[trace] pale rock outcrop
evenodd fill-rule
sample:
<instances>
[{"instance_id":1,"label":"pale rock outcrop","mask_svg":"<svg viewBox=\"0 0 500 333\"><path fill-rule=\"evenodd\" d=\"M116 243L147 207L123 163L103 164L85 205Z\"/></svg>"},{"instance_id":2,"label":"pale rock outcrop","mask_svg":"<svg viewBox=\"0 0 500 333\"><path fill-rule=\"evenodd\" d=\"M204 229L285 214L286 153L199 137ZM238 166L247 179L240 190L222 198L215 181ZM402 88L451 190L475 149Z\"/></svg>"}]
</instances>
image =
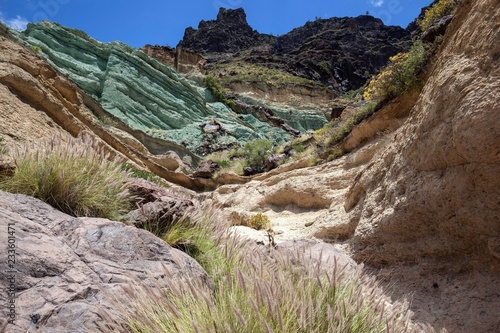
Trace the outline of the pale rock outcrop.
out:
<instances>
[{"instance_id":1,"label":"pale rock outcrop","mask_svg":"<svg viewBox=\"0 0 500 333\"><path fill-rule=\"evenodd\" d=\"M246 184L233 184L221 186L213 192L201 195L210 199L225 212L233 225L246 225L252 214L260 213L266 214L270 218L275 240L278 243L303 237L333 240L347 237L338 235L337 229L350 230L354 227L349 224L348 216L341 204L350 186L358 173L368 164L375 153L382 149L389 142L383 137L376 137L369 143L350 154L328 163L312 167L307 167L310 162L306 159L283 165L269 172L248 179ZM241 233L246 233L246 229L240 228ZM267 235L261 233L258 239Z\"/></svg>"},{"instance_id":2,"label":"pale rock outcrop","mask_svg":"<svg viewBox=\"0 0 500 333\"><path fill-rule=\"evenodd\" d=\"M0 330L10 332L105 332L118 327L125 331L122 315L123 311L116 307L116 296L138 285L159 286L163 288L189 281L204 288L213 288L206 273L196 261L182 252L172 248L148 232L105 219L87 218L75 218L60 212L40 201L31 197L0 192L0 220L2 244L7 244L7 227L9 223L15 230L16 261L13 267L16 289L16 316L15 325L8 324L5 315L0 316ZM0 301L6 305L7 291L12 273L2 268L0 272ZM1 251L1 263L7 263L7 251Z\"/></svg>"}]
</instances>

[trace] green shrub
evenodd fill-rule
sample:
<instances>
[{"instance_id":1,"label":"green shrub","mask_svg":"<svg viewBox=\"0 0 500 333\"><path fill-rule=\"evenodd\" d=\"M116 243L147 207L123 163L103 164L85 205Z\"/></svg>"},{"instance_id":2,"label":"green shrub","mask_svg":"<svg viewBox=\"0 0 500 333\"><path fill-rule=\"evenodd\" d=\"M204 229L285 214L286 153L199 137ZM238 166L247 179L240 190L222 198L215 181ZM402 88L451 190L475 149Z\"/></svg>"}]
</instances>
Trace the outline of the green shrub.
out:
<instances>
[{"instance_id":1,"label":"green shrub","mask_svg":"<svg viewBox=\"0 0 500 333\"><path fill-rule=\"evenodd\" d=\"M38 53L43 50L42 49L40 46L32 45L30 47L33 52Z\"/></svg>"},{"instance_id":2,"label":"green shrub","mask_svg":"<svg viewBox=\"0 0 500 333\"><path fill-rule=\"evenodd\" d=\"M271 153L272 149L272 145L270 141L265 139L260 139L258 140L253 140L246 143L240 150L239 155L245 158L247 166L259 169L264 169L267 156Z\"/></svg>"},{"instance_id":3,"label":"green shrub","mask_svg":"<svg viewBox=\"0 0 500 333\"><path fill-rule=\"evenodd\" d=\"M165 133L165 131L157 128L148 128L150 129L146 129L146 133L151 136L162 137Z\"/></svg>"},{"instance_id":4,"label":"green shrub","mask_svg":"<svg viewBox=\"0 0 500 333\"><path fill-rule=\"evenodd\" d=\"M417 22L422 31L425 31L432 26L432 24L441 18L445 16L450 15L454 13L457 7L461 0L440 0L431 7L425 11L424 18Z\"/></svg>"},{"instance_id":5,"label":"green shrub","mask_svg":"<svg viewBox=\"0 0 500 333\"><path fill-rule=\"evenodd\" d=\"M60 210L74 216L88 216L112 218L117 218L123 210L128 209L130 205L130 196L126 186L127 173L120 170L120 165L114 162L108 161L108 156L90 138L72 138L64 141L60 138L54 138L47 142L36 144L28 144L11 152L16 165L14 175L0 183L0 189L8 192L26 194L40 199Z\"/></svg>"},{"instance_id":6,"label":"green shrub","mask_svg":"<svg viewBox=\"0 0 500 333\"><path fill-rule=\"evenodd\" d=\"M254 229L259 230L263 229L266 230L271 229L271 223L268 216L264 214L260 213L259 213L252 215L250 218L249 224L248 226Z\"/></svg>"},{"instance_id":7,"label":"green shrub","mask_svg":"<svg viewBox=\"0 0 500 333\"><path fill-rule=\"evenodd\" d=\"M218 167L225 168L226 168L230 166L231 164L230 160L226 159L220 159L222 160L213 161L215 162L220 166Z\"/></svg>"},{"instance_id":8,"label":"green shrub","mask_svg":"<svg viewBox=\"0 0 500 333\"><path fill-rule=\"evenodd\" d=\"M116 127L118 123L118 122L109 116L105 115L103 116L101 116L98 118L98 122L101 126L106 127L110 126L112 127Z\"/></svg>"},{"instance_id":9,"label":"green shrub","mask_svg":"<svg viewBox=\"0 0 500 333\"><path fill-rule=\"evenodd\" d=\"M384 103L393 98L401 94L402 92L421 88L422 83L419 78L426 61L430 54L429 50L430 46L426 46L422 41L417 40L410 49L408 53L400 53L390 58L388 65L376 76L370 81L363 94L364 99L368 101Z\"/></svg>"},{"instance_id":10,"label":"green shrub","mask_svg":"<svg viewBox=\"0 0 500 333\"><path fill-rule=\"evenodd\" d=\"M205 79L205 83L208 89L211 93L215 99L217 101L223 103L230 108L232 108L235 106L235 102L231 99L227 98L225 90L219 82L212 76L208 75Z\"/></svg>"},{"instance_id":11,"label":"green shrub","mask_svg":"<svg viewBox=\"0 0 500 333\"><path fill-rule=\"evenodd\" d=\"M303 145L299 144L295 144L297 145L292 145L292 149L298 153L302 153L305 149Z\"/></svg>"}]
</instances>

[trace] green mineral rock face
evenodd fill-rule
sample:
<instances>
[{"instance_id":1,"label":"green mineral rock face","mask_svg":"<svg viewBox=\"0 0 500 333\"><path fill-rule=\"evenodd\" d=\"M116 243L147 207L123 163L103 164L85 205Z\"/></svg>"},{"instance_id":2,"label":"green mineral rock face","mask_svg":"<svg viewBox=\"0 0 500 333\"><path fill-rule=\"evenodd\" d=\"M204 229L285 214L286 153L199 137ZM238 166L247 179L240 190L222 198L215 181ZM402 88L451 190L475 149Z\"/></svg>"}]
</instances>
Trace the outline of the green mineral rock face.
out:
<instances>
[{"instance_id":1,"label":"green mineral rock face","mask_svg":"<svg viewBox=\"0 0 500 333\"><path fill-rule=\"evenodd\" d=\"M151 58L141 51L132 48L120 42L104 43L98 42L81 31L64 27L56 23L44 22L38 24L30 24L27 30L18 34L18 38L26 43L49 63L73 81L102 105L104 109L125 122L132 128L181 144L194 151L202 145L202 126L215 119L224 129L225 137L221 139L226 143L244 144L247 140L266 138L279 143L289 138L286 132L258 120L251 115L239 116L223 104L215 102L208 91L185 78L167 66Z\"/></svg>"}]
</instances>

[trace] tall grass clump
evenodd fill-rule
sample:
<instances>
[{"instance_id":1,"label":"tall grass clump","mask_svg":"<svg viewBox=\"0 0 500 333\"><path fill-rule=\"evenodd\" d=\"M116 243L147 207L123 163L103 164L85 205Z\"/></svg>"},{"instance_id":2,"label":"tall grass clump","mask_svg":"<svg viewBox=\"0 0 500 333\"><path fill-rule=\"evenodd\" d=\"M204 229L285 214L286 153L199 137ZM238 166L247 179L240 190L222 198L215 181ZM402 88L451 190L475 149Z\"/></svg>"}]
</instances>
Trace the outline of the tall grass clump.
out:
<instances>
[{"instance_id":1,"label":"tall grass clump","mask_svg":"<svg viewBox=\"0 0 500 333\"><path fill-rule=\"evenodd\" d=\"M16 168L14 174L0 183L0 189L8 192L24 194L35 197L70 215L112 218L117 218L123 210L129 209L130 197L126 183L129 174L120 170L120 164L108 160L109 156L88 137L63 139L59 137L50 139L46 142L33 143L13 149L9 153L15 162Z\"/></svg>"},{"instance_id":2,"label":"tall grass clump","mask_svg":"<svg viewBox=\"0 0 500 333\"><path fill-rule=\"evenodd\" d=\"M135 166L129 163L122 163L121 166L121 170L126 172L128 173L130 177L143 179L157 184L162 185L162 181L160 177L154 173L136 168Z\"/></svg>"},{"instance_id":3,"label":"tall grass clump","mask_svg":"<svg viewBox=\"0 0 500 333\"><path fill-rule=\"evenodd\" d=\"M370 333L407 331L408 315L404 304L387 306L387 300L373 281L363 277L354 271L348 271L332 260L327 266L318 263L327 261L312 259L295 251L284 252L262 247L241 240L216 226L223 220L214 214L207 216L205 207L197 207L191 217L192 227L200 229L202 237L194 236L195 242L203 241L195 257L205 269L214 283L213 287L199 285L192 281L167 282L167 291L165 285L147 286L139 283L122 295L127 301L117 299L118 309L123 309L124 319L128 329L136 333L173 332L315 332L349 332Z\"/></svg>"}]
</instances>

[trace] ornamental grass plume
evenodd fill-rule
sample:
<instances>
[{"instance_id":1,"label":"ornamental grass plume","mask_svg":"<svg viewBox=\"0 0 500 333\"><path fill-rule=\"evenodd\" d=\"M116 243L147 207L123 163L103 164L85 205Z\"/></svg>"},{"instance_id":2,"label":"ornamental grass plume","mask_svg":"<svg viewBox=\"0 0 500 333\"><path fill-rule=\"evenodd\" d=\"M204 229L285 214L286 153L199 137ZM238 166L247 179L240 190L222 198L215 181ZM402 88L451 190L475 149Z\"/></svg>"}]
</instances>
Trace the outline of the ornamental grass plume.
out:
<instances>
[{"instance_id":1,"label":"ornamental grass plume","mask_svg":"<svg viewBox=\"0 0 500 333\"><path fill-rule=\"evenodd\" d=\"M0 184L0 189L5 191L33 196L68 214L75 216L85 216L111 218L118 218L122 212L130 207L130 195L128 191L126 181L130 175L126 172L121 170L117 160L110 160L109 154L105 154L102 148L88 136L74 138L54 137L46 141L31 143L11 149L9 153L15 162L16 168L13 176L3 180Z\"/></svg>"},{"instance_id":2,"label":"ornamental grass plume","mask_svg":"<svg viewBox=\"0 0 500 333\"><path fill-rule=\"evenodd\" d=\"M214 285L196 285L191 281L172 280L159 282L157 286L145 285L139 281L131 288L127 288L122 295L115 295L116 306L123 314L123 321L118 324L121 330L125 329L137 333L176 332L188 333L207 332L250 332L315 332L319 333L340 332L378 333L383 332L424 332L432 330L423 327L415 328L409 318L408 303L392 303L373 279L368 278L359 272L348 270L335 262L327 264L321 259L315 260L297 251L281 251L266 247L260 247L227 231L227 223L208 204L198 205L190 219L194 232L201 236L192 238L199 243L199 250L193 257L205 268Z\"/></svg>"}]
</instances>

